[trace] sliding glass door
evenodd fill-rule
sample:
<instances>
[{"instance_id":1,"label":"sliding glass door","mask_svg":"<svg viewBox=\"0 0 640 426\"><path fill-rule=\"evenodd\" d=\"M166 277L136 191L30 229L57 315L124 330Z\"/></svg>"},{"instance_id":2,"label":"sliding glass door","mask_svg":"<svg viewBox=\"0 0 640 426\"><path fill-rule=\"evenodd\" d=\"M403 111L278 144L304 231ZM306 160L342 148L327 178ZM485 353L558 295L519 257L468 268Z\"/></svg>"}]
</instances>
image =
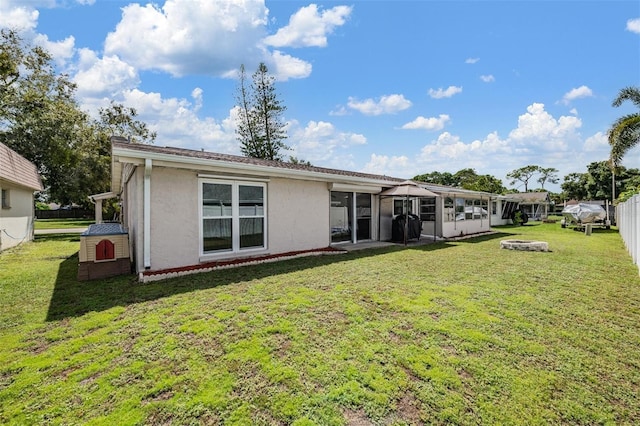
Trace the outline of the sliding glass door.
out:
<instances>
[{"instance_id":1,"label":"sliding glass door","mask_svg":"<svg viewBox=\"0 0 640 426\"><path fill-rule=\"evenodd\" d=\"M361 193L356 193L356 236L358 241L371 239L371 227L372 219L371 215L372 209L372 205L371 194Z\"/></svg>"},{"instance_id":2,"label":"sliding glass door","mask_svg":"<svg viewBox=\"0 0 640 426\"><path fill-rule=\"evenodd\" d=\"M349 241L354 242L371 239L372 231L372 198L371 194L365 193L360 193L336 191L332 191L331 196L330 217L331 239L332 243Z\"/></svg>"}]
</instances>

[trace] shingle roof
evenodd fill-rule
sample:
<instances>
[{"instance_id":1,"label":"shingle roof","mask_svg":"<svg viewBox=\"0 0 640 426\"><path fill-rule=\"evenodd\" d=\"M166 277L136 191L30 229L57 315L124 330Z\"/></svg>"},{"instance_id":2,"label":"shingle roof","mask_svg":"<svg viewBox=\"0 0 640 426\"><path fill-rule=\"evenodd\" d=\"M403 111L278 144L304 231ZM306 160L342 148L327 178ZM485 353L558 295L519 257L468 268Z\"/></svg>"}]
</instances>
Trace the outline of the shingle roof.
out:
<instances>
[{"instance_id":1,"label":"shingle roof","mask_svg":"<svg viewBox=\"0 0 640 426\"><path fill-rule=\"evenodd\" d=\"M407 180L395 177L343 170L297 164L279 161L258 159L249 157L171 147L161 147L153 145L133 143L128 143L126 139L112 137L112 149L120 152L127 151L138 151L143 158L145 153L177 156L197 160L207 160L241 164L245 164L250 167L255 166L273 168L275 173L279 170L293 170L318 176L317 174L336 176L372 182L386 187L396 185ZM468 190L423 182L416 182L419 186L440 194L461 194L489 196L489 193ZM112 170L112 184L112 190L116 192L120 189L116 183L118 178L117 174ZM114 154L112 160L116 159Z\"/></svg>"},{"instance_id":2,"label":"shingle roof","mask_svg":"<svg viewBox=\"0 0 640 426\"><path fill-rule=\"evenodd\" d=\"M41 180L35 165L5 145L0 142L0 178L9 182L26 187L35 191L41 191L43 188Z\"/></svg>"},{"instance_id":3,"label":"shingle roof","mask_svg":"<svg viewBox=\"0 0 640 426\"><path fill-rule=\"evenodd\" d=\"M532 202L543 203L549 201L548 192L526 192L522 193L511 193L506 195L510 198L520 200L524 202Z\"/></svg>"},{"instance_id":4,"label":"shingle roof","mask_svg":"<svg viewBox=\"0 0 640 426\"><path fill-rule=\"evenodd\" d=\"M383 175L379 175L335 169L297 164L280 161L259 159L255 158L188 149L171 147L160 147L155 145L120 142L113 137L112 142L113 148L119 148L143 152L173 155L192 158L245 164L252 165L271 167L278 169L283 169L296 170L345 176L359 177L369 179L399 182L407 180Z\"/></svg>"}]
</instances>

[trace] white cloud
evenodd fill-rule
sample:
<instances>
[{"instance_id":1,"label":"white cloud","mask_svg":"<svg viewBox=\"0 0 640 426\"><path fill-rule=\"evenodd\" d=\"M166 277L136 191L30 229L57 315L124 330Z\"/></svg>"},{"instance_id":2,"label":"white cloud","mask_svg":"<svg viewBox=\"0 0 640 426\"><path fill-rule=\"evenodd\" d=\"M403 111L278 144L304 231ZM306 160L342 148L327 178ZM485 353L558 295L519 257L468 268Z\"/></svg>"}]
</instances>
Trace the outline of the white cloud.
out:
<instances>
[{"instance_id":1,"label":"white cloud","mask_svg":"<svg viewBox=\"0 0 640 426\"><path fill-rule=\"evenodd\" d=\"M47 35L37 33L36 30L38 23L39 13L36 8L41 7L56 7L55 0L34 0L30 1L0 0L0 27L11 28L16 30L24 40L31 42L36 45L40 46L50 53L58 66L62 68L66 66L68 60L72 58L75 52L75 38L71 35L61 41L50 41Z\"/></svg>"},{"instance_id":2,"label":"white cloud","mask_svg":"<svg viewBox=\"0 0 640 426\"><path fill-rule=\"evenodd\" d=\"M477 63L480 59L481 58L467 58L465 61L466 64L473 64Z\"/></svg>"},{"instance_id":3,"label":"white cloud","mask_svg":"<svg viewBox=\"0 0 640 426\"><path fill-rule=\"evenodd\" d=\"M636 19L631 19L627 21L626 26L626 30L632 32L639 34L640 34L640 18L634 18Z\"/></svg>"},{"instance_id":4,"label":"white cloud","mask_svg":"<svg viewBox=\"0 0 640 426\"><path fill-rule=\"evenodd\" d=\"M303 129L296 121L292 121L289 131L289 137L286 142L290 145L295 156L315 164L322 162L328 163L333 167L346 168L348 169L354 166L350 156L344 156L351 147L366 144L367 141L365 136L361 134L339 131L332 123L321 121L309 121Z\"/></svg>"},{"instance_id":5,"label":"white cloud","mask_svg":"<svg viewBox=\"0 0 640 426\"><path fill-rule=\"evenodd\" d=\"M203 104L203 91L201 88L197 87L191 92L191 95L193 99L195 104L194 107L194 112L198 112L201 108Z\"/></svg>"},{"instance_id":6,"label":"white cloud","mask_svg":"<svg viewBox=\"0 0 640 426\"><path fill-rule=\"evenodd\" d=\"M89 49L80 49L78 53L79 58L78 65L78 70L73 79L77 86L78 94L82 97L113 97L125 90L133 89L139 84L140 80L135 68L122 61L116 56L106 56L101 59L97 57L96 53Z\"/></svg>"},{"instance_id":7,"label":"white cloud","mask_svg":"<svg viewBox=\"0 0 640 426\"><path fill-rule=\"evenodd\" d=\"M458 93L462 92L462 87L450 86L446 89L440 88L436 90L430 88L428 92L429 96L434 99L449 98L453 96Z\"/></svg>"},{"instance_id":8,"label":"white cloud","mask_svg":"<svg viewBox=\"0 0 640 426\"><path fill-rule=\"evenodd\" d=\"M34 8L38 5L32 2L8 1L4 0L0 2L0 27L14 28L20 32L32 31L36 28L39 15L39 12Z\"/></svg>"},{"instance_id":9,"label":"white cloud","mask_svg":"<svg viewBox=\"0 0 640 426\"><path fill-rule=\"evenodd\" d=\"M166 146L185 147L193 149L203 149L222 153L239 154L239 147L235 134L237 111L235 107L229 111L229 116L221 120L216 120L210 117L199 118L197 114L198 107L198 97L202 95L202 91L197 88L191 91L195 101L195 105L185 99L173 98L164 98L158 93L146 93L136 89L124 92L121 99L116 100L127 106L135 108L140 120L148 124L150 128L158 133L156 144L160 146Z\"/></svg>"},{"instance_id":10,"label":"white cloud","mask_svg":"<svg viewBox=\"0 0 640 426\"><path fill-rule=\"evenodd\" d=\"M350 114L349 110L343 105L337 105L333 111L332 109L329 113L330 116L345 116Z\"/></svg>"},{"instance_id":11,"label":"white cloud","mask_svg":"<svg viewBox=\"0 0 640 426\"><path fill-rule=\"evenodd\" d=\"M303 60L284 54L279 51L274 51L272 56L274 67L273 73L278 81L285 81L291 78L306 78L311 74L312 68L311 64Z\"/></svg>"},{"instance_id":12,"label":"white cloud","mask_svg":"<svg viewBox=\"0 0 640 426\"><path fill-rule=\"evenodd\" d=\"M607 155L608 155L610 148L607 135L602 132L597 132L597 133L587 138L584 143L584 150L588 152L602 152Z\"/></svg>"},{"instance_id":13,"label":"white cloud","mask_svg":"<svg viewBox=\"0 0 640 426\"><path fill-rule=\"evenodd\" d=\"M446 124L450 121L450 117L446 114L440 114L439 117L431 117L427 118L420 116L415 119L411 122L405 124L400 128L413 130L414 129L422 129L431 131L435 130L439 130L443 129Z\"/></svg>"},{"instance_id":14,"label":"white cloud","mask_svg":"<svg viewBox=\"0 0 640 426\"><path fill-rule=\"evenodd\" d=\"M107 35L105 42L105 56L119 56L124 61L142 70L161 70L176 76L187 74L226 75L244 63L251 68L246 62L250 58L258 63L270 54L259 47L264 36L268 13L263 1L228 0L224 1L192 0L167 0L162 7L150 3L143 6L133 3L122 8L122 17L115 30Z\"/></svg>"},{"instance_id":15,"label":"white cloud","mask_svg":"<svg viewBox=\"0 0 640 426\"><path fill-rule=\"evenodd\" d=\"M360 172L378 174L386 174L392 176L406 176L407 170L415 166L409 159L407 156L395 156L379 155L375 154L371 154L370 160L366 164Z\"/></svg>"},{"instance_id":16,"label":"white cloud","mask_svg":"<svg viewBox=\"0 0 640 426\"><path fill-rule=\"evenodd\" d=\"M578 110L576 108L572 108L569 112L574 115L578 115Z\"/></svg>"},{"instance_id":17,"label":"white cloud","mask_svg":"<svg viewBox=\"0 0 640 426\"><path fill-rule=\"evenodd\" d=\"M483 82L487 83L494 82L495 80L494 76L490 74L488 75L481 75L480 78Z\"/></svg>"},{"instance_id":18,"label":"white cloud","mask_svg":"<svg viewBox=\"0 0 640 426\"><path fill-rule=\"evenodd\" d=\"M523 145L541 146L548 150L565 151L570 143L579 139L579 135L578 130L582 124L581 120L577 117L573 116L562 116L557 120L550 115L544 108L544 104L540 103L534 103L527 108L527 113L519 116L518 121L518 127L510 132L509 138L516 143Z\"/></svg>"},{"instance_id":19,"label":"white cloud","mask_svg":"<svg viewBox=\"0 0 640 426\"><path fill-rule=\"evenodd\" d=\"M75 39L72 35L61 41L50 41L46 35L38 34L34 39L34 43L42 47L51 54L53 58L59 66L64 66L73 56L75 52Z\"/></svg>"},{"instance_id":20,"label":"white cloud","mask_svg":"<svg viewBox=\"0 0 640 426\"><path fill-rule=\"evenodd\" d=\"M303 7L290 17L289 24L281 28L273 35L266 37L263 42L267 45L277 47L326 47L327 43L327 35L333 33L335 28L344 24L352 11L352 8L348 6L337 6L333 8L319 12L317 4L312 4Z\"/></svg>"},{"instance_id":21,"label":"white cloud","mask_svg":"<svg viewBox=\"0 0 640 426\"><path fill-rule=\"evenodd\" d=\"M574 88L568 92L564 95L561 102L566 105L567 105L572 101L576 99L588 97L593 97L593 92L588 86L583 85L577 88Z\"/></svg>"},{"instance_id":22,"label":"white cloud","mask_svg":"<svg viewBox=\"0 0 640 426\"><path fill-rule=\"evenodd\" d=\"M394 114L403 110L410 108L412 104L409 100L405 99L403 95L400 94L384 95L377 101L371 98L361 101L354 98L350 97L348 101L348 107L356 110L365 115L371 115Z\"/></svg>"},{"instance_id":23,"label":"white cloud","mask_svg":"<svg viewBox=\"0 0 640 426\"><path fill-rule=\"evenodd\" d=\"M424 158L426 157L431 158L436 154L441 157L452 158L458 158L463 154L469 151L476 150L481 147L481 142L475 141L469 144L465 144L458 136L450 134L449 132L443 132L436 140L429 144L424 146L421 150L421 157Z\"/></svg>"},{"instance_id":24,"label":"white cloud","mask_svg":"<svg viewBox=\"0 0 640 426\"><path fill-rule=\"evenodd\" d=\"M454 173L463 168L474 168L479 174L490 174L506 182L505 172L529 164L534 164L566 170L570 172L576 170L576 164L583 165L606 156L606 137L601 133L594 135L583 142L578 132L582 122L575 116L563 116L555 118L545 111L543 104L535 103L527 107L527 112L519 116L516 127L503 139L494 131L480 139L465 141L459 136L445 131L423 146L418 154L408 156L411 160L403 163L405 156L386 154L373 154L365 166L365 171L405 178L409 178L417 174L433 171L449 172Z\"/></svg>"}]
</instances>

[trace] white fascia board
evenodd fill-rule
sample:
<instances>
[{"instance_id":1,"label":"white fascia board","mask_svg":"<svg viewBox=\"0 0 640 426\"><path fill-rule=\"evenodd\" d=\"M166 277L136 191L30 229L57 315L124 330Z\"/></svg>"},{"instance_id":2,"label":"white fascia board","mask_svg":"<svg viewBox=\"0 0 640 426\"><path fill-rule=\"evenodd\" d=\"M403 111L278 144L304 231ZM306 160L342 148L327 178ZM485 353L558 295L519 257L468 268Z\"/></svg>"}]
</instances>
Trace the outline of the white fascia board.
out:
<instances>
[{"instance_id":1,"label":"white fascia board","mask_svg":"<svg viewBox=\"0 0 640 426\"><path fill-rule=\"evenodd\" d=\"M143 152L121 148L113 148L113 155L118 157L116 161L144 163L144 159L152 159L155 166L166 166L204 170L217 170L224 169L241 173L254 173L261 176L292 178L306 180L353 183L389 186L398 185L396 180L372 179L355 176L342 175L303 170L280 168L253 164L189 157L183 157L165 153Z\"/></svg>"},{"instance_id":2,"label":"white fascia board","mask_svg":"<svg viewBox=\"0 0 640 426\"><path fill-rule=\"evenodd\" d=\"M331 182L328 186L331 191L356 192L377 194L382 191L382 187L380 185L374 186L375 185L349 184Z\"/></svg>"}]
</instances>

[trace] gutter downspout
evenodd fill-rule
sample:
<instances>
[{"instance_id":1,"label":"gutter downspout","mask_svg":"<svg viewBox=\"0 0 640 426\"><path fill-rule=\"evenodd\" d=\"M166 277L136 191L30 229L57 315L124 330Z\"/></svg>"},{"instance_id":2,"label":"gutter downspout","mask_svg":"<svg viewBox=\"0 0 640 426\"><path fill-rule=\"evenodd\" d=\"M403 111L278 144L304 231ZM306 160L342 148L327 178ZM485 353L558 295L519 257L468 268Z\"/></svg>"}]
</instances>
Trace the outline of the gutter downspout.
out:
<instances>
[{"instance_id":1,"label":"gutter downspout","mask_svg":"<svg viewBox=\"0 0 640 426\"><path fill-rule=\"evenodd\" d=\"M145 161L144 181L143 190L143 220L144 224L143 229L143 259L145 269L150 269L151 265L151 258L150 249L151 241L150 228L151 211L150 213L151 205L151 182L152 160L148 158Z\"/></svg>"}]
</instances>

